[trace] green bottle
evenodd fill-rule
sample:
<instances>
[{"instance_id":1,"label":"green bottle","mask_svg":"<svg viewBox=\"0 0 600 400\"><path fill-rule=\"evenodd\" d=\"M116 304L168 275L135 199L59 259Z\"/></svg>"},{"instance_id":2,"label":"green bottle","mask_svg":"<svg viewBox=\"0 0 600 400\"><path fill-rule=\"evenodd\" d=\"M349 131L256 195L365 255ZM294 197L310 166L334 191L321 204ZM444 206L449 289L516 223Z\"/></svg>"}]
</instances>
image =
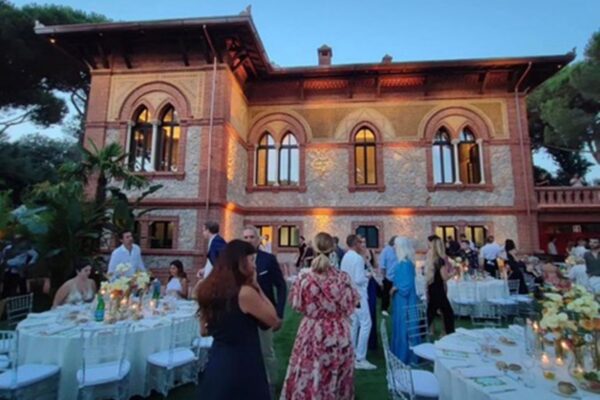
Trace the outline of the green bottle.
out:
<instances>
[{"instance_id":1,"label":"green bottle","mask_svg":"<svg viewBox=\"0 0 600 400\"><path fill-rule=\"evenodd\" d=\"M97 307L95 313L95 320L99 322L100 322L104 321L105 311L105 302L103 296L99 293L98 292L98 296Z\"/></svg>"}]
</instances>

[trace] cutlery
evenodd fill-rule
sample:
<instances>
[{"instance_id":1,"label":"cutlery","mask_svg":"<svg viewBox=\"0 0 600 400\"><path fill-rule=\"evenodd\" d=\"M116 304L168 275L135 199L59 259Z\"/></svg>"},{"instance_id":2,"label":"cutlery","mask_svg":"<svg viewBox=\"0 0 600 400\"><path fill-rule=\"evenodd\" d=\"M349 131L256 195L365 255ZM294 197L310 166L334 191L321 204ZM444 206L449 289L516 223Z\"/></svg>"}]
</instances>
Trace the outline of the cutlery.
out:
<instances>
[{"instance_id":1,"label":"cutlery","mask_svg":"<svg viewBox=\"0 0 600 400\"><path fill-rule=\"evenodd\" d=\"M496 394L515 391L517 390L513 388L508 388L506 389L496 390L488 392L488 394Z\"/></svg>"}]
</instances>

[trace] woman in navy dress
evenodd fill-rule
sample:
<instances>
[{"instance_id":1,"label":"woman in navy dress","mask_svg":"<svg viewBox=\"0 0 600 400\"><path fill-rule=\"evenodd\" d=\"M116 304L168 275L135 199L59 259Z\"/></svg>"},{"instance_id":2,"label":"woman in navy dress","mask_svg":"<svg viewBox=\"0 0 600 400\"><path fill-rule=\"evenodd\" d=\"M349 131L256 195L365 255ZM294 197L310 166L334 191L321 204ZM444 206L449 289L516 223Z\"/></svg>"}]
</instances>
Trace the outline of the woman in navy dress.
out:
<instances>
[{"instance_id":1,"label":"woman in navy dress","mask_svg":"<svg viewBox=\"0 0 600 400\"><path fill-rule=\"evenodd\" d=\"M257 282L255 260L256 250L252 245L240 240L234 240L227 244L220 256L217 265L207 279L198 286L197 295L201 328L201 334L213 336L214 340L206 368L200 379L198 390L198 398L205 400L241 399L254 400L271 399L258 333L258 327L278 329L281 323L272 304L261 290Z\"/></svg>"},{"instance_id":2,"label":"woman in navy dress","mask_svg":"<svg viewBox=\"0 0 600 400\"><path fill-rule=\"evenodd\" d=\"M415 283L415 251L413 246L407 237L397 237L394 242L394 247L398 260L394 266L391 274L393 277L393 286L391 290L392 303L393 307L392 318L392 338L390 346L392 353L405 363L411 363L415 357L410 351L409 346L419 344L415 342L409 343L407 324L407 307L414 306L417 304L417 297ZM413 328L413 334L416 329L416 318L412 317Z\"/></svg>"}]
</instances>

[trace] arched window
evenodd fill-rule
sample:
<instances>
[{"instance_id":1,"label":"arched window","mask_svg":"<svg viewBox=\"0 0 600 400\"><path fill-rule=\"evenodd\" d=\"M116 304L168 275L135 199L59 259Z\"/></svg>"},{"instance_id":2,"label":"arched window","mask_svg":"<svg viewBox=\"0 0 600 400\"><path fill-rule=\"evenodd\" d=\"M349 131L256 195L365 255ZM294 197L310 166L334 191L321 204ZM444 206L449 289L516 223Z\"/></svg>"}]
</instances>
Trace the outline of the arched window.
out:
<instances>
[{"instance_id":1,"label":"arched window","mask_svg":"<svg viewBox=\"0 0 600 400\"><path fill-rule=\"evenodd\" d=\"M432 152L434 175L434 183L454 183L455 177L453 151L452 144L450 140L450 135L446 128L442 127L436 132L434 139Z\"/></svg>"},{"instance_id":2,"label":"arched window","mask_svg":"<svg viewBox=\"0 0 600 400\"><path fill-rule=\"evenodd\" d=\"M460 134L458 149L459 169L459 176L462 183L471 184L477 184L481 183L481 175L480 160L479 147L475 139L473 132L467 127L465 127Z\"/></svg>"},{"instance_id":3,"label":"arched window","mask_svg":"<svg viewBox=\"0 0 600 400\"><path fill-rule=\"evenodd\" d=\"M177 113L172 105L168 105L164 111L160 120L160 125L158 131L158 144L156 166L156 170L160 171L177 172L178 168L179 154L179 145L181 133L181 129L178 120Z\"/></svg>"},{"instance_id":4,"label":"arched window","mask_svg":"<svg viewBox=\"0 0 600 400\"><path fill-rule=\"evenodd\" d=\"M289 131L283 138L279 151L279 185L299 185L299 150L298 143L295 136Z\"/></svg>"},{"instance_id":5,"label":"arched window","mask_svg":"<svg viewBox=\"0 0 600 400\"><path fill-rule=\"evenodd\" d=\"M154 171L152 163L152 146L153 140L152 136L153 128L150 121L151 117L150 113L146 107L140 107L135 115L134 121L135 121L131 131L129 154L129 167L134 171Z\"/></svg>"},{"instance_id":6,"label":"arched window","mask_svg":"<svg viewBox=\"0 0 600 400\"><path fill-rule=\"evenodd\" d=\"M270 186L275 184L277 180L277 153L275 143L273 137L267 132L265 132L259 142L256 152L256 184L259 186Z\"/></svg>"},{"instance_id":7,"label":"arched window","mask_svg":"<svg viewBox=\"0 0 600 400\"><path fill-rule=\"evenodd\" d=\"M355 183L358 185L373 185L377 184L376 147L375 135L369 128L363 127L356 134L354 138L355 164Z\"/></svg>"}]
</instances>

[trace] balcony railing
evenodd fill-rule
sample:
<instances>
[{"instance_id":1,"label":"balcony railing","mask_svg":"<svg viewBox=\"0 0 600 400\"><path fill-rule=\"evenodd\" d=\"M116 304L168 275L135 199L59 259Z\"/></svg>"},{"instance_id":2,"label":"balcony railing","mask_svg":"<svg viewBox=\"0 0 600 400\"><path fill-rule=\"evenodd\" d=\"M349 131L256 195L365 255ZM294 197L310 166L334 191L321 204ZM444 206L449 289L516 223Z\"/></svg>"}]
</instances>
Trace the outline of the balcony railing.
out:
<instances>
[{"instance_id":1,"label":"balcony railing","mask_svg":"<svg viewBox=\"0 0 600 400\"><path fill-rule=\"evenodd\" d=\"M600 207L600 187L536 187L535 189L537 200L539 207Z\"/></svg>"}]
</instances>

